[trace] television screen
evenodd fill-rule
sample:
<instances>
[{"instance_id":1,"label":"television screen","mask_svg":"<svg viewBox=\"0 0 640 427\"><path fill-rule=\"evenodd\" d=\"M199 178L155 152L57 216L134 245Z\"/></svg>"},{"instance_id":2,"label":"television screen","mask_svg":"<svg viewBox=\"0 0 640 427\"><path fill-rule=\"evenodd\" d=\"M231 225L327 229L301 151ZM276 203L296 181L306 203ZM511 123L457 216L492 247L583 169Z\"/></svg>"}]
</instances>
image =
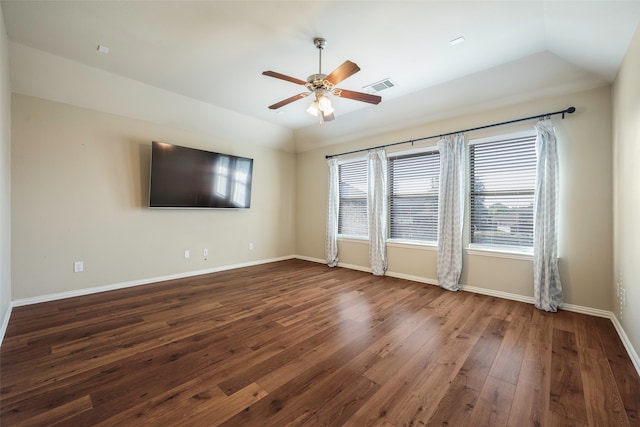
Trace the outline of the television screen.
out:
<instances>
[{"instance_id":1,"label":"television screen","mask_svg":"<svg viewBox=\"0 0 640 427\"><path fill-rule=\"evenodd\" d=\"M253 159L195 149L153 141L151 159L149 207L156 208L250 208Z\"/></svg>"}]
</instances>

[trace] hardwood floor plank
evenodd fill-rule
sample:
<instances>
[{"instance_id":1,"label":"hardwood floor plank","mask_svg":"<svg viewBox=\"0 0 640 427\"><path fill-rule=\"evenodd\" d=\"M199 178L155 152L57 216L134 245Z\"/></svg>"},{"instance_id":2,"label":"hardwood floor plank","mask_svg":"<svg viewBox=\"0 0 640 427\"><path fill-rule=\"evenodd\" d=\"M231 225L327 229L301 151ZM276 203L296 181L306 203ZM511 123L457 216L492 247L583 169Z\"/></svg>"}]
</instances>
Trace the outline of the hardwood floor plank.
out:
<instances>
[{"instance_id":1,"label":"hardwood floor plank","mask_svg":"<svg viewBox=\"0 0 640 427\"><path fill-rule=\"evenodd\" d=\"M465 377L465 385L480 392L493 364L503 339L505 331L510 323L500 319L492 318L484 332L474 346L470 354L461 368L458 374Z\"/></svg>"},{"instance_id":2,"label":"hardwood floor plank","mask_svg":"<svg viewBox=\"0 0 640 427\"><path fill-rule=\"evenodd\" d=\"M460 328L464 329L468 324L477 322L485 316L481 309L475 310L469 305L475 298L464 296L459 304L454 304L443 309L441 304L431 306L440 308L444 315L441 319L441 326L425 344L418 353L410 358L394 375L389 377L378 392L348 421L347 425L357 426L374 424L383 421L400 425L418 423L430 417L447 390L442 384L449 384L457 374L458 370L476 342L477 338L459 332Z\"/></svg>"},{"instance_id":3,"label":"hardwood floor plank","mask_svg":"<svg viewBox=\"0 0 640 427\"><path fill-rule=\"evenodd\" d=\"M486 380L474 408L465 424L471 426L488 426L495 427L506 426L511 408L515 391L515 385L511 383L489 375Z\"/></svg>"},{"instance_id":4,"label":"hardwood floor plank","mask_svg":"<svg viewBox=\"0 0 640 427\"><path fill-rule=\"evenodd\" d=\"M481 336L473 347L448 389L447 393L443 396L433 414L429 416L427 425L441 425L449 423L453 425L462 425L466 423L484 386L487 377L503 338L508 322L500 319L492 318Z\"/></svg>"},{"instance_id":5,"label":"hardwood floor plank","mask_svg":"<svg viewBox=\"0 0 640 427\"><path fill-rule=\"evenodd\" d=\"M552 318L546 313L534 312L531 323L525 352L508 421L507 426L518 427L527 425L538 426L544 426L549 408L551 353L552 327Z\"/></svg>"},{"instance_id":6,"label":"hardwood floor plank","mask_svg":"<svg viewBox=\"0 0 640 427\"><path fill-rule=\"evenodd\" d=\"M198 426L215 426L224 422L253 403L267 396L267 392L255 383L250 384L229 397L219 389L212 389L196 379L189 383L168 391L155 398L116 416L108 419L97 425L105 427L118 426L162 425L166 420L174 418L176 413L184 414L183 421L185 425ZM204 390L194 394L193 390Z\"/></svg>"},{"instance_id":7,"label":"hardwood floor plank","mask_svg":"<svg viewBox=\"0 0 640 427\"><path fill-rule=\"evenodd\" d=\"M551 378L550 389L550 411L569 419L583 424L587 423L585 400L579 363L578 351L574 333L554 328L552 340Z\"/></svg>"},{"instance_id":8,"label":"hardwood floor plank","mask_svg":"<svg viewBox=\"0 0 640 427\"><path fill-rule=\"evenodd\" d=\"M308 371L310 366L320 364L331 363L331 359L336 357L345 346L345 338L356 333L362 326L351 320L342 321L342 326L337 333L332 336L328 341L295 359L269 372L264 373L257 381L264 389L270 392L274 391L286 384L292 381L297 377L304 374Z\"/></svg>"},{"instance_id":9,"label":"hardwood floor plank","mask_svg":"<svg viewBox=\"0 0 640 427\"><path fill-rule=\"evenodd\" d=\"M434 412L427 417L428 421L420 423L428 426L445 426L449 425L460 426L465 425L476 404L480 392L468 386L464 375L458 374L449 385L446 393L439 402Z\"/></svg>"},{"instance_id":10,"label":"hardwood floor plank","mask_svg":"<svg viewBox=\"0 0 640 427\"><path fill-rule=\"evenodd\" d=\"M593 318L593 324L602 343L602 347L606 354L607 359L628 417L632 426L640 426L640 382L637 381L638 375L633 366L629 364L629 357L622 342L617 334L612 323L606 319L600 318Z\"/></svg>"},{"instance_id":11,"label":"hardwood floor plank","mask_svg":"<svg viewBox=\"0 0 640 427\"><path fill-rule=\"evenodd\" d=\"M326 402L326 404L314 409L310 417L305 420L301 425L312 427L323 426L329 427L337 425L341 425L353 415L371 395L379 389L379 386L371 381L359 375L352 381L337 395Z\"/></svg>"},{"instance_id":12,"label":"hardwood floor plank","mask_svg":"<svg viewBox=\"0 0 640 427\"><path fill-rule=\"evenodd\" d=\"M361 374L379 357L363 350L367 347L372 338L363 335L359 341L353 342L321 363L314 365L305 373L270 393L268 398L256 403L227 421L222 425L231 426L241 425L245 426L282 425L300 418L304 414L312 415L329 402L334 399L340 400L339 394L350 387L355 380L364 381L367 385L367 390L374 390L378 387L368 379L361 378ZM347 393L347 401L340 404L353 410L357 410L359 406L353 405L353 401ZM300 380L314 377L316 381Z\"/></svg>"},{"instance_id":13,"label":"hardwood floor plank","mask_svg":"<svg viewBox=\"0 0 640 427\"><path fill-rule=\"evenodd\" d=\"M185 382L124 411L118 413L95 425L98 426L134 426L142 424L146 420L157 420L159 424L166 419L171 419L174 413L180 413L193 415L201 412L210 405L223 400L227 397L218 387L200 378L195 379ZM80 420L76 419L74 421L80 424Z\"/></svg>"},{"instance_id":14,"label":"hardwood floor plank","mask_svg":"<svg viewBox=\"0 0 640 427\"><path fill-rule=\"evenodd\" d=\"M583 382L588 424L600 426L631 426L628 418L614 379L610 369L606 360L605 354L601 351L589 348L582 348L579 354L580 360L581 376ZM636 398L640 399L639 394Z\"/></svg>"},{"instance_id":15,"label":"hardwood floor plank","mask_svg":"<svg viewBox=\"0 0 640 427\"><path fill-rule=\"evenodd\" d=\"M527 304L466 292L451 292L425 284L293 259L289 260L16 308L11 317L0 353L0 425L120 426L173 425L206 426L371 426L396 427L413 425L508 426L638 426L640 380L610 320L570 312L544 313Z\"/></svg>"},{"instance_id":16,"label":"hardwood floor plank","mask_svg":"<svg viewBox=\"0 0 640 427\"><path fill-rule=\"evenodd\" d=\"M393 348L389 352L381 355L379 351L380 345L375 345L367 351L369 351L382 357L379 361L364 373L365 377L381 385L386 383L392 376L421 350L435 334L440 324L436 317L428 317L422 313L424 323L403 340L393 344ZM389 347L389 336L379 342L384 342L385 350Z\"/></svg>"},{"instance_id":17,"label":"hardwood floor plank","mask_svg":"<svg viewBox=\"0 0 640 427\"><path fill-rule=\"evenodd\" d=\"M92 409L92 403L89 396L85 395L75 400L50 408L46 411L30 417L24 418L20 421L13 421L10 425L19 426L48 426L68 421L69 419L78 414Z\"/></svg>"},{"instance_id":18,"label":"hardwood floor plank","mask_svg":"<svg viewBox=\"0 0 640 427\"><path fill-rule=\"evenodd\" d=\"M528 323L520 317L516 317L509 322L509 326L505 332L501 345L490 371L489 375L515 385L518 380L526 348L528 337Z\"/></svg>"}]
</instances>

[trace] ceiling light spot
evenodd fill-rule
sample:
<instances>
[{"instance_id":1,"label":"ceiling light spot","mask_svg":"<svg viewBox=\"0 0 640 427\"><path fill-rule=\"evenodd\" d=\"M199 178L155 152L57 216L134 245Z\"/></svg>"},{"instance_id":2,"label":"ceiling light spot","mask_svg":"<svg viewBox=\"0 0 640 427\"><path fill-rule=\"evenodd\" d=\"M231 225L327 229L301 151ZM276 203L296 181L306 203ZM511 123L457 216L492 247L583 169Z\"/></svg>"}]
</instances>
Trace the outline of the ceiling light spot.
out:
<instances>
[{"instance_id":1,"label":"ceiling light spot","mask_svg":"<svg viewBox=\"0 0 640 427\"><path fill-rule=\"evenodd\" d=\"M97 48L98 51L104 54L107 54L109 52L109 48L103 45L98 45Z\"/></svg>"},{"instance_id":2,"label":"ceiling light spot","mask_svg":"<svg viewBox=\"0 0 640 427\"><path fill-rule=\"evenodd\" d=\"M449 42L452 46L460 44L464 42L465 40L464 36L460 36L456 38L453 38L455 39L449 41Z\"/></svg>"}]
</instances>

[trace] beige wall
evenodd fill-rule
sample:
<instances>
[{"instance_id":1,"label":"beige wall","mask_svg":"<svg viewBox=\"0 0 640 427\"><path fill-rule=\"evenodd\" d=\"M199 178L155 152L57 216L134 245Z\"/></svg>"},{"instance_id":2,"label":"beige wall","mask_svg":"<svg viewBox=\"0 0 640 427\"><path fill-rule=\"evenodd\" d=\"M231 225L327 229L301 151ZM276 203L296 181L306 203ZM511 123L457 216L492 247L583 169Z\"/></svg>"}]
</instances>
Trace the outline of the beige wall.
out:
<instances>
[{"instance_id":1,"label":"beige wall","mask_svg":"<svg viewBox=\"0 0 640 427\"><path fill-rule=\"evenodd\" d=\"M612 292L614 303L613 311L621 323L636 352L640 352L640 178L640 28L638 28L628 50L613 87L613 127L614 153L614 192L615 196L614 211L614 255L615 273L613 277L626 291L626 305L621 309L615 285Z\"/></svg>"},{"instance_id":2,"label":"beige wall","mask_svg":"<svg viewBox=\"0 0 640 427\"><path fill-rule=\"evenodd\" d=\"M611 310L612 238L611 101L610 86L587 91L518 104L507 107L453 118L298 154L297 169L296 249L298 254L312 258L324 259L324 246L327 182L327 170L325 155L443 133L540 113L561 110L573 104L578 111L564 120L556 116L554 120L559 140L559 154L561 165L561 184L559 262L566 303L604 310ZM466 285L528 297L533 296L532 261L465 254L461 282ZM388 250L389 273L414 277L427 282L436 281L436 251L404 246L391 246ZM339 256L342 263L368 268L368 245L362 242L340 241ZM534 125L532 121L472 133L467 136L473 138L528 129ZM415 145L419 146L434 145L435 139ZM405 146L393 149L398 150L410 148Z\"/></svg>"},{"instance_id":3,"label":"beige wall","mask_svg":"<svg viewBox=\"0 0 640 427\"><path fill-rule=\"evenodd\" d=\"M11 292L11 94L9 80L9 61L7 37L1 7L0 9L0 325L2 324L9 309L10 303L12 297Z\"/></svg>"},{"instance_id":4,"label":"beige wall","mask_svg":"<svg viewBox=\"0 0 640 427\"><path fill-rule=\"evenodd\" d=\"M14 94L12 107L13 251L13 296L14 300L196 271L293 255L294 248L295 154L238 141L219 140L212 136L27 96ZM153 210L147 208L150 145L153 140L254 158L252 208L247 210ZM73 261L84 261L85 272L73 273ZM201 254L204 248L210 249L207 261ZM185 249L191 250L191 259L184 259ZM247 250L249 242L254 243L254 251Z\"/></svg>"},{"instance_id":5,"label":"beige wall","mask_svg":"<svg viewBox=\"0 0 640 427\"><path fill-rule=\"evenodd\" d=\"M290 151L294 151L292 131L282 126L253 118L245 115L134 80L13 42L9 42L11 86L12 92L142 120L209 135L215 135L217 140L236 141L252 141L253 144Z\"/></svg>"}]
</instances>

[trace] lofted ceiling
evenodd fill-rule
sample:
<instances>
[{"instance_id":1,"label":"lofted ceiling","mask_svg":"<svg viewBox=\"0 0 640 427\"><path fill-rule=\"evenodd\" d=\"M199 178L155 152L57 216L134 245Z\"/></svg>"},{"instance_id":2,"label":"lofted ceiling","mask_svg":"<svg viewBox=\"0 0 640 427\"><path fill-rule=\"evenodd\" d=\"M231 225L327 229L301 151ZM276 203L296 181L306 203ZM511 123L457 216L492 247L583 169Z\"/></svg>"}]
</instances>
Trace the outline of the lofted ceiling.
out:
<instances>
[{"instance_id":1,"label":"lofted ceiling","mask_svg":"<svg viewBox=\"0 0 640 427\"><path fill-rule=\"evenodd\" d=\"M9 41L21 44L293 130L297 140L331 140L384 126L388 128L472 106L591 87L612 82L640 20L640 0L562 1L314 1L1 1ZM313 43L314 36L328 39L322 60L322 72L327 74L348 59L358 64L362 70L338 85L346 89L364 91L363 87L389 77L397 86L377 93L384 99L379 106L333 97L337 120L318 127L318 120L305 112L311 98L292 103L274 112L266 106L301 92L302 86L261 75L262 71L271 70L304 80L318 71L318 53ZM466 42L454 46L448 42L462 35ZM97 45L109 47L109 54L99 53Z\"/></svg>"}]
</instances>

